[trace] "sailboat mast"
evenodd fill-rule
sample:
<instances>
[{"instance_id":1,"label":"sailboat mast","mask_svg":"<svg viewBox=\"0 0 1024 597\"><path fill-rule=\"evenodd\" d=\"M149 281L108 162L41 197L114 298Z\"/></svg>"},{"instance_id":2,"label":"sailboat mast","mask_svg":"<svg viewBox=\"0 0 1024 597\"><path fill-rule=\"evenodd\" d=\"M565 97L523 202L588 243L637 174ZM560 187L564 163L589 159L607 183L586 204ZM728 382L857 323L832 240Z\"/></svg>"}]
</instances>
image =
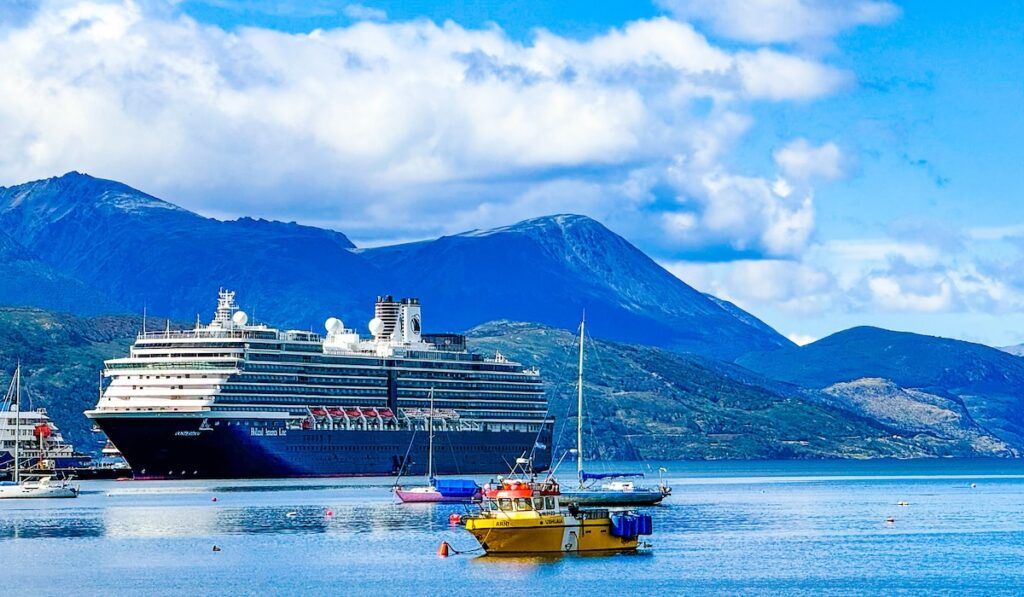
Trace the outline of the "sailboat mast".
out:
<instances>
[{"instance_id":1,"label":"sailboat mast","mask_svg":"<svg viewBox=\"0 0 1024 597\"><path fill-rule=\"evenodd\" d=\"M15 377L15 400L17 411L15 415L15 434L14 457L14 483L20 483L20 423L21 415L20 392L20 360L16 366Z\"/></svg>"},{"instance_id":2,"label":"sailboat mast","mask_svg":"<svg viewBox=\"0 0 1024 597\"><path fill-rule=\"evenodd\" d=\"M434 391L431 387L430 394L428 425L428 469L427 474L428 480L433 478L433 441L434 437L433 428L434 406Z\"/></svg>"},{"instance_id":3,"label":"sailboat mast","mask_svg":"<svg viewBox=\"0 0 1024 597\"><path fill-rule=\"evenodd\" d=\"M577 470L580 487L583 483L582 472L583 474L583 445L582 441L583 423L583 375L584 353L584 343L585 311L580 326L580 341L579 354L578 377L578 402L577 431Z\"/></svg>"}]
</instances>

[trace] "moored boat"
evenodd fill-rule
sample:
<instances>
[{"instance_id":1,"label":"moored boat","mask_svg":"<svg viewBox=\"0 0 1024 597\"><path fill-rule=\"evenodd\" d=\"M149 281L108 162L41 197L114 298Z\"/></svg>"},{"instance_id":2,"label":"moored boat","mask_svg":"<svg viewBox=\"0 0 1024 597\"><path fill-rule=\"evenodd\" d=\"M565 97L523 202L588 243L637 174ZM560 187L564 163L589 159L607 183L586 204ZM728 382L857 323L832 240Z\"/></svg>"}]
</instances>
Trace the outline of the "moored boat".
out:
<instances>
[{"instance_id":1,"label":"moored boat","mask_svg":"<svg viewBox=\"0 0 1024 597\"><path fill-rule=\"evenodd\" d=\"M549 476L544 482L519 479L503 480L495 486L485 486L479 514L463 518L466 530L474 536L487 555L509 555L596 552L622 552L635 551L640 545L639 537L652 534L652 521L649 515L630 512L612 512L607 509L582 509L572 505L563 509L558 483Z\"/></svg>"},{"instance_id":2,"label":"moored boat","mask_svg":"<svg viewBox=\"0 0 1024 597\"><path fill-rule=\"evenodd\" d=\"M645 476L641 473L609 472L589 473L584 470L583 443L583 416L584 411L583 394L584 342L585 317L580 324L578 377L577 382L577 445L574 451L576 456L578 483L576 488L563 491L561 495L564 502L580 505L623 506L646 506L657 505L672 492L662 478L657 488L636 485L630 481L612 481L596 486L594 482L607 479L621 479Z\"/></svg>"},{"instance_id":3,"label":"moored boat","mask_svg":"<svg viewBox=\"0 0 1024 597\"><path fill-rule=\"evenodd\" d=\"M427 475L428 485L414 487L407 489L396 483L393 489L396 496L404 503L434 503L443 502L466 503L478 498L480 494L480 489L474 481L453 479L445 480L439 480L434 477L433 452L434 434L433 420L435 415L433 388L429 395L429 410L427 414L428 440L428 462Z\"/></svg>"},{"instance_id":4,"label":"moored boat","mask_svg":"<svg viewBox=\"0 0 1024 597\"><path fill-rule=\"evenodd\" d=\"M68 479L56 479L51 475L38 473L26 475L22 475L20 441L15 441L13 449L12 480L0 483L0 499L29 498L73 498L78 496L79 490L77 486L72 486ZM20 362L16 369L4 402L11 405L11 410L7 412L16 412L14 420L15 438L21 438L21 419L20 415L21 407L21 370ZM39 442L42 446L42 437Z\"/></svg>"}]
</instances>

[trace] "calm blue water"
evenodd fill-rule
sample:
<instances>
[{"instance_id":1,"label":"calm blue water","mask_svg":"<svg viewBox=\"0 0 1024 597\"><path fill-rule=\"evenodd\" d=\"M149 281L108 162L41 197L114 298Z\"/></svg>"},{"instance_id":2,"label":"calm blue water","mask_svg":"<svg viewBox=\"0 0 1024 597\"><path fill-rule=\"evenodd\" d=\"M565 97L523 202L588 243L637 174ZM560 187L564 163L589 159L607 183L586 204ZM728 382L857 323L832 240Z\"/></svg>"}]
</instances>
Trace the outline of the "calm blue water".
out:
<instances>
[{"instance_id":1,"label":"calm blue water","mask_svg":"<svg viewBox=\"0 0 1024 597\"><path fill-rule=\"evenodd\" d=\"M284 594L288 593L425 594L482 594L544 590L554 595L597 594L625 591L656 594L705 593L785 593L1014 592L1024 585L1024 462L947 460L908 462L782 462L666 463L675 493L663 506L651 510L656 521L652 548L643 554L594 557L499 559L462 555L441 559L434 554L442 539L463 550L476 546L471 536L446 522L449 514L462 506L409 506L394 504L386 480L207 482L88 482L78 500L0 502L0 552L2 593L68 594Z\"/></svg>"}]
</instances>

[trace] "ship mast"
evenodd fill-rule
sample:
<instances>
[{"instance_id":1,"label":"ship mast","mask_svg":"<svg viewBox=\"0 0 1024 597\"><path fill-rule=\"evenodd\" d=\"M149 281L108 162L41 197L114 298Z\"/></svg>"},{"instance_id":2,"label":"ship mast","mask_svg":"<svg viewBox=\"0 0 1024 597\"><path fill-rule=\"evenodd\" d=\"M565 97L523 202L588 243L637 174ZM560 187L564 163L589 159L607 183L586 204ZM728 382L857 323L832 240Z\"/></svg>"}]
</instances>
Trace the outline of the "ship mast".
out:
<instances>
[{"instance_id":1,"label":"ship mast","mask_svg":"<svg viewBox=\"0 0 1024 597\"><path fill-rule=\"evenodd\" d=\"M583 447L582 443L583 421L583 375L584 353L584 343L585 311L580 326L580 337L579 358L577 387L578 391L577 441L577 468L579 484L583 487Z\"/></svg>"},{"instance_id":2,"label":"ship mast","mask_svg":"<svg viewBox=\"0 0 1024 597\"><path fill-rule=\"evenodd\" d=\"M15 385L15 400L17 412L15 418L15 435L14 458L14 475L13 479L16 484L20 482L20 467L19 463L20 457L20 423L21 415L20 392L20 359L16 368L14 381Z\"/></svg>"},{"instance_id":3,"label":"ship mast","mask_svg":"<svg viewBox=\"0 0 1024 597\"><path fill-rule=\"evenodd\" d=\"M433 428L434 406L434 389L431 387L429 396L430 400L429 405L428 428L428 465L427 476L428 480L432 485L434 476L433 469L433 441L434 437Z\"/></svg>"}]
</instances>

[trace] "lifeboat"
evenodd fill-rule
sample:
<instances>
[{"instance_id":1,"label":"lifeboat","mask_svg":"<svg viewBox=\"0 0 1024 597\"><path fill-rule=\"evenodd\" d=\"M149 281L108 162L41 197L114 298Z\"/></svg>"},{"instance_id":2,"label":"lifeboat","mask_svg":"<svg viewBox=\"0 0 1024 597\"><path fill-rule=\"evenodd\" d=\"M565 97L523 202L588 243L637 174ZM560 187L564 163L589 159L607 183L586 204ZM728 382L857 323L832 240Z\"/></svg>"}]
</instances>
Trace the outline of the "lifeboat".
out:
<instances>
[{"instance_id":1,"label":"lifeboat","mask_svg":"<svg viewBox=\"0 0 1024 597\"><path fill-rule=\"evenodd\" d=\"M389 409L382 409L378 411L381 417L389 419L394 418L394 413Z\"/></svg>"},{"instance_id":2,"label":"lifeboat","mask_svg":"<svg viewBox=\"0 0 1024 597\"><path fill-rule=\"evenodd\" d=\"M324 408L320 407L310 408L310 411L314 416L319 417L326 417L328 413Z\"/></svg>"},{"instance_id":3,"label":"lifeboat","mask_svg":"<svg viewBox=\"0 0 1024 597\"><path fill-rule=\"evenodd\" d=\"M336 418L344 418L344 411L339 408L328 408L327 410L331 417Z\"/></svg>"},{"instance_id":4,"label":"lifeboat","mask_svg":"<svg viewBox=\"0 0 1024 597\"><path fill-rule=\"evenodd\" d=\"M378 415L376 410L374 409L363 409L362 414L366 417L372 418L376 418Z\"/></svg>"},{"instance_id":5,"label":"lifeboat","mask_svg":"<svg viewBox=\"0 0 1024 597\"><path fill-rule=\"evenodd\" d=\"M350 417L358 418L361 416L361 412L357 409L353 408L349 408L344 412Z\"/></svg>"}]
</instances>

